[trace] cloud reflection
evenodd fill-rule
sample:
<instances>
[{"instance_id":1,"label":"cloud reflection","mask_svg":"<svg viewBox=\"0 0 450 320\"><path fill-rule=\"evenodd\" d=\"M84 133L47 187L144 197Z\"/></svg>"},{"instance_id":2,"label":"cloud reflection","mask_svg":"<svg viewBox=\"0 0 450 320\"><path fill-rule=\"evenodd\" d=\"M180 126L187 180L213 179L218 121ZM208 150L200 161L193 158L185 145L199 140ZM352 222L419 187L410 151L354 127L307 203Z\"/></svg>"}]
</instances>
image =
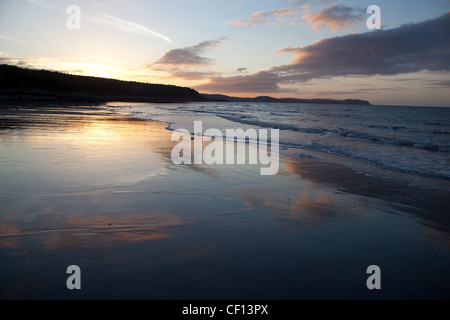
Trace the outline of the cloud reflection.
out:
<instances>
[{"instance_id":1,"label":"cloud reflection","mask_svg":"<svg viewBox=\"0 0 450 320\"><path fill-rule=\"evenodd\" d=\"M30 221L25 221L18 217L6 219L0 225L0 248L25 249L29 239L34 242L34 248L37 242L40 248L47 249L60 249L68 247L76 247L91 248L108 247L120 243L133 243L165 238L170 236L171 228L184 225L188 222L170 213L156 211L147 213L127 214L95 215L71 214L67 215L54 213L36 217Z\"/></svg>"}]
</instances>

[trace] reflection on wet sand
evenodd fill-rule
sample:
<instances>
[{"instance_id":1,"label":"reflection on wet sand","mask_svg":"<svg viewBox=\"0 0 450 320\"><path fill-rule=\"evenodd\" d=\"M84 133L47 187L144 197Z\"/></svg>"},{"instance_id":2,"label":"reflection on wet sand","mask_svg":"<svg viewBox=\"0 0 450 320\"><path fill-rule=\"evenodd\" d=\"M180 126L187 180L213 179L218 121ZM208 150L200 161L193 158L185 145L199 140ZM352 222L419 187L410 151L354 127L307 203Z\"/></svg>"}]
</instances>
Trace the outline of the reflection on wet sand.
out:
<instances>
[{"instance_id":1,"label":"reflection on wet sand","mask_svg":"<svg viewBox=\"0 0 450 320\"><path fill-rule=\"evenodd\" d=\"M329 222L333 219L357 219L371 211L376 211L397 214L412 215L418 218L420 223L425 229L423 235L424 239L440 245L450 246L450 219L448 215L450 208L445 191L438 189L425 189L417 186L402 184L396 181L362 175L350 169L330 163L321 162L316 159L286 156L281 159L283 165L278 176L273 178L269 184L264 184L264 178L260 177L254 172L242 172L242 169L237 169L238 175L234 181L238 181L242 176L244 181L256 181L261 180L261 184L244 184L230 188L228 192L238 196L246 207L264 210L274 217L279 224L291 230L313 227ZM214 171L207 174L213 175Z\"/></svg>"},{"instance_id":2,"label":"reflection on wet sand","mask_svg":"<svg viewBox=\"0 0 450 320\"><path fill-rule=\"evenodd\" d=\"M408 214L412 214L419 218L422 225L429 229L428 236L433 240L450 246L450 218L448 214L450 211L450 204L447 198L447 192L443 190L429 189L403 184L395 181L362 175L350 169L306 158L286 157L284 162L288 173L299 176L302 179L315 183L330 185L336 190L348 194L365 197L369 199L379 199L384 201L394 209ZM448 188L450 188L450 184L443 182L438 182Z\"/></svg>"},{"instance_id":3,"label":"reflection on wet sand","mask_svg":"<svg viewBox=\"0 0 450 320\"><path fill-rule=\"evenodd\" d=\"M260 198L257 198L250 192L241 196L243 202L248 206L256 206L265 207L276 214L284 216L284 218L292 220L305 219L305 216L309 216L311 220L319 220L321 216L325 217L330 216L336 216L336 212L340 209L337 205L337 200L333 198L331 194L321 190L316 190L311 186L306 186L298 190L297 194L293 193L288 197L282 194L272 194L269 192L266 194L260 194Z\"/></svg>"},{"instance_id":4,"label":"reflection on wet sand","mask_svg":"<svg viewBox=\"0 0 450 320\"><path fill-rule=\"evenodd\" d=\"M38 242L32 245L43 249L61 249L69 247L90 248L100 248L114 245L120 242L132 243L163 238L170 236L172 227L184 226L187 222L171 214L162 212L151 212L143 214L101 215L97 216L52 214L25 223L16 218L5 219L0 225L0 247L18 250L30 245L26 243L28 236Z\"/></svg>"},{"instance_id":5,"label":"reflection on wet sand","mask_svg":"<svg viewBox=\"0 0 450 320\"><path fill-rule=\"evenodd\" d=\"M85 247L102 247L112 245L122 241L131 243L168 237L172 228L186 223L182 219L171 213L153 210L146 213L130 213L126 206L131 200L125 194L137 191L141 182L165 173L165 162L160 151L171 149L169 132L164 130L166 124L123 117L96 110L83 112L34 112L18 113L5 110L0 122L0 147L8 150L1 157L2 186L0 193L3 204L0 219L0 247L20 250L22 245L28 247L26 239L33 239L33 246L48 249L59 249L72 246ZM123 199L123 209L117 210L106 200L106 196L115 194ZM70 198L77 197L82 201L75 201Z\"/></svg>"}]
</instances>

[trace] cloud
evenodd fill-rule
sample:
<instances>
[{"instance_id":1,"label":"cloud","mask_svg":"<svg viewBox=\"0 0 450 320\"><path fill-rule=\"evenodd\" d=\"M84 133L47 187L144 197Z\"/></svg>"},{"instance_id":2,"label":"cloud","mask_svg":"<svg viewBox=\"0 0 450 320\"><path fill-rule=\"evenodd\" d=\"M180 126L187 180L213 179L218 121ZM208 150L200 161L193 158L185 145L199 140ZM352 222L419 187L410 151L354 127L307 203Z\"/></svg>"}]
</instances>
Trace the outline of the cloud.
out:
<instances>
[{"instance_id":1,"label":"cloud","mask_svg":"<svg viewBox=\"0 0 450 320\"><path fill-rule=\"evenodd\" d=\"M307 24L310 25L311 29L317 32L323 27L328 29L334 32L337 32L350 27L359 22L363 21L365 18L365 10L338 5L330 7L324 9L318 13L306 13L301 17L305 19Z\"/></svg>"},{"instance_id":2,"label":"cloud","mask_svg":"<svg viewBox=\"0 0 450 320\"><path fill-rule=\"evenodd\" d=\"M8 54L9 53L0 52L0 64L14 65L17 66L30 69L39 69L56 70L62 72L67 70L63 67L65 64L60 57L21 57Z\"/></svg>"},{"instance_id":3,"label":"cloud","mask_svg":"<svg viewBox=\"0 0 450 320\"><path fill-rule=\"evenodd\" d=\"M256 27L261 24L272 25L277 25L278 23L282 23L286 22L286 17L291 16L298 14L300 10L292 8L282 8L278 9L266 12L267 11L258 11L253 13L247 20L239 19L234 20L225 22L225 26L229 24L239 27L247 27L251 26ZM292 18L287 20L290 21L293 19Z\"/></svg>"},{"instance_id":4,"label":"cloud","mask_svg":"<svg viewBox=\"0 0 450 320\"><path fill-rule=\"evenodd\" d=\"M89 22L93 23L111 28L125 32L162 39L171 44L171 39L166 36L159 33L155 31L149 29L144 26L138 24L130 21L123 20L119 18L104 14L100 14L99 16L89 18Z\"/></svg>"},{"instance_id":5,"label":"cloud","mask_svg":"<svg viewBox=\"0 0 450 320\"><path fill-rule=\"evenodd\" d=\"M442 80L440 81L435 81L431 82L430 86L446 87L450 87L450 80Z\"/></svg>"},{"instance_id":6,"label":"cloud","mask_svg":"<svg viewBox=\"0 0 450 320\"><path fill-rule=\"evenodd\" d=\"M271 93L285 91L277 85L281 80L279 75L275 72L267 71L261 71L257 73L249 75L243 75L228 77L212 77L208 83L194 87L196 89L202 91L213 92L213 91L217 92L250 93Z\"/></svg>"},{"instance_id":7,"label":"cloud","mask_svg":"<svg viewBox=\"0 0 450 320\"><path fill-rule=\"evenodd\" d=\"M162 71L167 73L174 77L177 77L189 80L196 80L203 79L206 77L215 75L216 74L203 69L212 64L212 60L203 56L204 53L219 46L221 42L228 37L223 37L213 40L204 41L196 45L178 49L173 49L168 51L158 60L152 64L146 66L156 71Z\"/></svg>"},{"instance_id":8,"label":"cloud","mask_svg":"<svg viewBox=\"0 0 450 320\"><path fill-rule=\"evenodd\" d=\"M50 5L47 4L42 1L38 0L28 0L29 3L40 6L41 7L48 8L46 9L51 8Z\"/></svg>"},{"instance_id":9,"label":"cloud","mask_svg":"<svg viewBox=\"0 0 450 320\"><path fill-rule=\"evenodd\" d=\"M201 56L195 51L190 48L185 48L181 49L174 49L167 52L154 64L157 65L166 65L164 66L171 65L205 65L210 63L210 59Z\"/></svg>"},{"instance_id":10,"label":"cloud","mask_svg":"<svg viewBox=\"0 0 450 320\"><path fill-rule=\"evenodd\" d=\"M299 19L298 15L302 13L302 18L306 20L306 24L310 25L313 30L317 32L323 27L335 32L345 29L365 19L365 10L361 8L353 8L339 5L331 6L332 1L318 1L329 6L317 13L311 13L311 4L303 1L290 1L296 5L301 5L300 8L283 8L270 11L259 11L255 12L247 19L238 19L225 22L225 25L233 25L239 27L256 27L260 25L276 25L281 24L298 25L297 20Z\"/></svg>"},{"instance_id":11,"label":"cloud","mask_svg":"<svg viewBox=\"0 0 450 320\"><path fill-rule=\"evenodd\" d=\"M376 31L330 38L322 39L308 46L297 48L287 48L281 51L295 54L294 59L287 65L272 68L272 71L282 74L286 80L305 81L315 78L329 78L343 76L357 76L392 75L424 71L435 71L450 70L450 17L450 11L440 17L419 23L404 25L394 29Z\"/></svg>"},{"instance_id":12,"label":"cloud","mask_svg":"<svg viewBox=\"0 0 450 320\"><path fill-rule=\"evenodd\" d=\"M208 64L212 61L207 58L200 56L206 51L219 46L220 42L226 38L223 37L218 39L212 40L204 41L199 44L179 49L173 49L166 52L159 60L154 63L154 65L161 65L165 66L172 65L204 65Z\"/></svg>"},{"instance_id":13,"label":"cloud","mask_svg":"<svg viewBox=\"0 0 450 320\"><path fill-rule=\"evenodd\" d=\"M395 75L412 73L424 71L450 71L450 11L437 18L414 24L407 24L393 29L372 31L364 33L322 39L310 45L297 48L288 47L277 52L294 54L294 57L289 64L276 66L254 74L229 77L217 77L211 78L209 83L197 87L196 89L221 92L279 92L283 90L281 85L288 84L304 83L313 79L318 79L355 76L362 77L381 75Z\"/></svg>"},{"instance_id":14,"label":"cloud","mask_svg":"<svg viewBox=\"0 0 450 320\"><path fill-rule=\"evenodd\" d=\"M315 0L316 3L323 5L329 5L334 4L338 1L336 0ZM295 5L302 5L306 2L314 2L314 0L313 1L309 0L289 0L287 1Z\"/></svg>"},{"instance_id":15,"label":"cloud","mask_svg":"<svg viewBox=\"0 0 450 320\"><path fill-rule=\"evenodd\" d=\"M246 68L237 68L236 71L240 73L247 73L248 71L248 69Z\"/></svg>"},{"instance_id":16,"label":"cloud","mask_svg":"<svg viewBox=\"0 0 450 320\"><path fill-rule=\"evenodd\" d=\"M0 52L0 64L15 65L23 67L31 67L35 64L36 58L26 58L14 57L7 54L3 52Z\"/></svg>"}]
</instances>

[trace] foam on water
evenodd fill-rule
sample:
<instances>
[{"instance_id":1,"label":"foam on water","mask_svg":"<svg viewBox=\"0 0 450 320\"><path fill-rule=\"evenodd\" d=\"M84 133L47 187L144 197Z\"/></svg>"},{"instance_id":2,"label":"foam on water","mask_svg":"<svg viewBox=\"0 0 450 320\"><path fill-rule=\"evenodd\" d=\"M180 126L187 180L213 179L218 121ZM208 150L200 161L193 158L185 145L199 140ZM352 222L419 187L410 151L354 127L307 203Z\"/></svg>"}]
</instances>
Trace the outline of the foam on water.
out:
<instances>
[{"instance_id":1,"label":"foam on water","mask_svg":"<svg viewBox=\"0 0 450 320\"><path fill-rule=\"evenodd\" d=\"M450 180L450 108L379 106L300 104L276 103L190 103L168 104L135 104L125 105L116 103L112 109L117 111L117 106L121 106L119 110L125 114L169 123L168 128L174 130L183 128L193 132L194 121L203 121L203 131L213 127L223 131L227 129L269 128L280 130L280 139L281 151L298 148L341 157L380 168L415 175L446 180Z\"/></svg>"}]
</instances>

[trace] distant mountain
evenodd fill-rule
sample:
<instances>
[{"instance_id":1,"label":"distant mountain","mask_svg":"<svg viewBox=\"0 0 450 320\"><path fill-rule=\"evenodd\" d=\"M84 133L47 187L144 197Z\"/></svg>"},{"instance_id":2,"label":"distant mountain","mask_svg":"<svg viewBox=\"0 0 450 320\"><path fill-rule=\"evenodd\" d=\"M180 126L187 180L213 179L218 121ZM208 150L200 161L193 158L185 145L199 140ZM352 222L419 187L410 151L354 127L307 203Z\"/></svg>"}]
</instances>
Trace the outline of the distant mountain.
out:
<instances>
[{"instance_id":1,"label":"distant mountain","mask_svg":"<svg viewBox=\"0 0 450 320\"><path fill-rule=\"evenodd\" d=\"M26 69L15 66L4 65L0 65L0 97L12 100L33 100L74 101L82 102L85 101L116 101L139 102L168 102L191 101L206 101L208 100L192 88L181 87L170 85L153 84L86 76L71 75L52 71Z\"/></svg>"},{"instance_id":2,"label":"distant mountain","mask_svg":"<svg viewBox=\"0 0 450 320\"><path fill-rule=\"evenodd\" d=\"M208 94L202 93L202 95L209 100L214 100L228 102L262 102L285 103L306 103L329 104L344 104L367 105L371 105L370 101L355 99L336 100L334 99L308 99L286 98L275 98L268 96L260 96L253 98L232 97L230 96L219 94Z\"/></svg>"}]
</instances>

